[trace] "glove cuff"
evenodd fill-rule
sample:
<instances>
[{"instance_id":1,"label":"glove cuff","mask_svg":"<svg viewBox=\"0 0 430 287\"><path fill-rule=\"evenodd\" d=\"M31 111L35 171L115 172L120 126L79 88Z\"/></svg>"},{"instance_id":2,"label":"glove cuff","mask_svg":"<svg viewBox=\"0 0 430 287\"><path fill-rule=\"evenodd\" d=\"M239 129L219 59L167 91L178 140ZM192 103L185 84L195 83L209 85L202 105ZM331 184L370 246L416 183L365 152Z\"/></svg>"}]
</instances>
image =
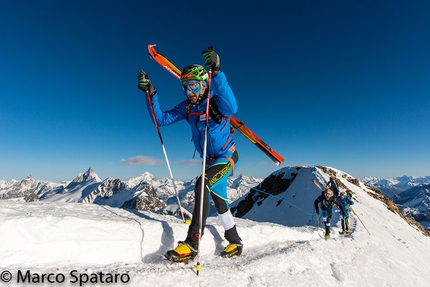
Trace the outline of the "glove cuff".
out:
<instances>
[{"instance_id":1,"label":"glove cuff","mask_svg":"<svg viewBox=\"0 0 430 287\"><path fill-rule=\"evenodd\" d=\"M156 94L157 92L154 86L152 85L150 85L149 90L151 98L153 95L154 97L155 92Z\"/></svg>"},{"instance_id":2,"label":"glove cuff","mask_svg":"<svg viewBox=\"0 0 430 287\"><path fill-rule=\"evenodd\" d=\"M212 77L214 77L218 75L221 71L220 69L212 69Z\"/></svg>"}]
</instances>

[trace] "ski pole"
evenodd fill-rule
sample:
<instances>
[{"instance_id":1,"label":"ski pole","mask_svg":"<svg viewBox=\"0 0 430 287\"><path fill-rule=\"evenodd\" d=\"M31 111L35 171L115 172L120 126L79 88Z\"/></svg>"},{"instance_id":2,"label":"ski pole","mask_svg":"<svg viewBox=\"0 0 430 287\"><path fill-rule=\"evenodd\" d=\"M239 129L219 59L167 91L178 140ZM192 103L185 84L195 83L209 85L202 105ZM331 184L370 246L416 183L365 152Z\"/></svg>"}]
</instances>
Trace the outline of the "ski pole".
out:
<instances>
[{"instance_id":1,"label":"ski pole","mask_svg":"<svg viewBox=\"0 0 430 287\"><path fill-rule=\"evenodd\" d=\"M146 91L147 98L149 102L152 115L159 137L164 155L167 163L168 168L172 182L176 197L180 210L181 215L184 222L185 224L186 222L184 216L183 208L182 207L179 199L177 190L176 186L171 169L166 151L164 144L159 126L156 118L155 113L149 91Z\"/></svg>"},{"instance_id":2,"label":"ski pole","mask_svg":"<svg viewBox=\"0 0 430 287\"><path fill-rule=\"evenodd\" d=\"M319 232L320 224L320 216L318 213L317 218L317 229Z\"/></svg>"},{"instance_id":3,"label":"ski pole","mask_svg":"<svg viewBox=\"0 0 430 287\"><path fill-rule=\"evenodd\" d=\"M206 164L207 148L208 128L210 101L210 89L212 73L212 69L209 69L208 74L208 83L207 90L208 88L207 97L206 107L205 122L204 142L203 151L203 162L202 166L201 185L200 208L199 214L200 218L199 235L198 255L198 260L196 266L196 272L199 276L200 266L200 254L201 236L203 229L203 206L205 185L205 181L206 175L205 177Z\"/></svg>"},{"instance_id":4,"label":"ski pole","mask_svg":"<svg viewBox=\"0 0 430 287\"><path fill-rule=\"evenodd\" d=\"M359 220L368 233L370 237L371 234L370 233L362 221L358 215L351 206L350 208L349 206L349 208Z\"/></svg>"}]
</instances>

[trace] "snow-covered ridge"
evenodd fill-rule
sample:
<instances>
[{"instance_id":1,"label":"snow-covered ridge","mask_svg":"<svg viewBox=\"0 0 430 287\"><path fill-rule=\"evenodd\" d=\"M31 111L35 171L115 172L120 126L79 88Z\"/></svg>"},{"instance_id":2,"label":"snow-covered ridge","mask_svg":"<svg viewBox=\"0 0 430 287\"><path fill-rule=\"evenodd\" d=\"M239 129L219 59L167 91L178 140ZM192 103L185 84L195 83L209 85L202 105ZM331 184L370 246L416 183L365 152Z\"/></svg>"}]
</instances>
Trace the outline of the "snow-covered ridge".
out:
<instances>
[{"instance_id":1,"label":"snow-covered ridge","mask_svg":"<svg viewBox=\"0 0 430 287\"><path fill-rule=\"evenodd\" d=\"M195 263L184 265L169 265L162 258L163 254L185 238L187 227L180 218L147 211L127 210L104 205L57 201L26 202L13 200L0 200L0 268L10 272L14 281L10 282L9 286L22 286L26 284L16 282L18 270L30 270L36 279L38 274L64 274L65 280L64 286L80 286L71 282L70 270L92 277L94 281L83 286L105 286L97 279L100 274L127 274L130 286L251 286L427 286L430 279L427 271L430 267L430 238L388 209L386 204L372 196L377 193L362 184L355 185L347 174L331 168L322 169L318 167L290 167L279 169L258 184L253 185L256 194L264 192L271 194L253 201L250 210L235 221L244 245L243 256L226 260L217 256L227 242L223 239L223 227L216 216L208 217L207 228L201 242L200 257L201 268L199 277L195 273ZM332 222L332 239L324 240L312 210L313 201L320 192L311 180L315 179L323 186L333 173L338 181L353 192L355 214L351 215L350 222L354 241L339 235L340 228L339 217L336 212ZM132 187L137 191L149 185L140 184ZM237 200L241 203L248 196L249 192ZM289 186L280 184L287 181ZM189 189L192 185L183 184Z\"/></svg>"},{"instance_id":2,"label":"snow-covered ridge","mask_svg":"<svg viewBox=\"0 0 430 287\"><path fill-rule=\"evenodd\" d=\"M1 182L0 194L3 199L12 198L23 198L27 201L40 200L46 202L67 202L92 203L106 205L113 207L130 208L174 215L179 213L179 207L171 179L165 178L158 179L148 172L127 181L109 178L102 181L94 170L90 168L85 172L79 174L65 185L34 180L30 177L20 181ZM285 214L286 211L282 211L282 216L275 222L292 226L300 226L312 220L313 205L309 204L305 206L297 206L294 202L299 201L301 197L310 198L319 191L310 183L312 178L318 181L324 186L328 181L329 177L333 177L339 186L344 189L351 184L361 188L366 188L364 184L347 173L331 167L297 167L280 168L264 180L248 177L242 174L230 180L228 186L229 201L236 216L256 220L252 210L255 203L261 205L264 200L277 202L275 206L264 204L263 206L268 208L267 214L279 205L290 205L295 212ZM427 217L428 210L426 194L414 198L409 196L402 203L400 210L421 222L426 228L430 227L430 221ZM190 215L194 207L194 189L196 178L186 182L175 180L178 196L185 213ZM210 212L211 215L216 212L212 205ZM259 216L259 220L265 220L266 216ZM284 193L287 188L291 195ZM418 198L422 204L418 206ZM258 189L262 191L256 193ZM408 204L404 204L407 200Z\"/></svg>"}]
</instances>

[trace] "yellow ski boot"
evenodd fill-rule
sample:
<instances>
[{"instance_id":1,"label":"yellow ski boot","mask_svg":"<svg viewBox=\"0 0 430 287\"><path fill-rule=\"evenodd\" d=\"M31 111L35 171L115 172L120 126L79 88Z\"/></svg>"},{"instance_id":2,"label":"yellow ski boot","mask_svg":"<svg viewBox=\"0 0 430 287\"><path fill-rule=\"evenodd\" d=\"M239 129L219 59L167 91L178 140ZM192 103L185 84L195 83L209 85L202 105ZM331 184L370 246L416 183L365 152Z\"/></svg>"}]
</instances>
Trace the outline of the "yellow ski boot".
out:
<instances>
[{"instance_id":1,"label":"yellow ski boot","mask_svg":"<svg viewBox=\"0 0 430 287\"><path fill-rule=\"evenodd\" d=\"M180 241L175 249L167 251L165 255L164 254L165 258L173 263L179 263L181 262L186 263L190 260L192 260L196 257L198 253L196 249L192 248L191 246L184 242Z\"/></svg>"},{"instance_id":2,"label":"yellow ski boot","mask_svg":"<svg viewBox=\"0 0 430 287\"><path fill-rule=\"evenodd\" d=\"M242 244L230 243L229 244L221 253L220 256L225 258L229 258L235 255L237 256L241 256L242 252L243 246Z\"/></svg>"}]
</instances>

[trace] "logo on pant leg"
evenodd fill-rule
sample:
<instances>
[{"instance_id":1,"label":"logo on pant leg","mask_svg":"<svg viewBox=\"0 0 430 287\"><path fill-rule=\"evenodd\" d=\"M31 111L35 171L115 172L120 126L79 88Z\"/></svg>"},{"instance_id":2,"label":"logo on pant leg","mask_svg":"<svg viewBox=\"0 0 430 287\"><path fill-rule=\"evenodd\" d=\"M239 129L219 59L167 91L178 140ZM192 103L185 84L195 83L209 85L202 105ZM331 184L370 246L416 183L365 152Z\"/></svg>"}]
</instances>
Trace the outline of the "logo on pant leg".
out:
<instances>
[{"instance_id":1,"label":"logo on pant leg","mask_svg":"<svg viewBox=\"0 0 430 287\"><path fill-rule=\"evenodd\" d=\"M228 174L228 173L231 169L231 163L228 163L225 167L214 175L209 181L210 186L212 186L218 181L226 175Z\"/></svg>"}]
</instances>

